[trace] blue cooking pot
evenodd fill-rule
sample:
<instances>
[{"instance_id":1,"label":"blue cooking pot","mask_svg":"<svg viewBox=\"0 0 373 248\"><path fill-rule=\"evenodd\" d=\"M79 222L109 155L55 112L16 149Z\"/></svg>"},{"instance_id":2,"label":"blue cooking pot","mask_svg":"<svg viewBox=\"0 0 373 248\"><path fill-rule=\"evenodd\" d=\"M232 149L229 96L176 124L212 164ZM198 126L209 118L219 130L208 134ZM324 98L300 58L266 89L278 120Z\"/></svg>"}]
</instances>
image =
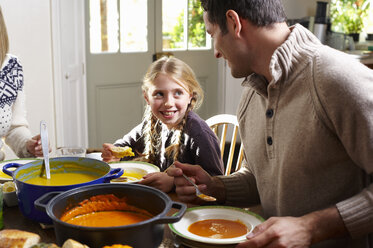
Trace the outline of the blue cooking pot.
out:
<instances>
[{"instance_id":1,"label":"blue cooking pot","mask_svg":"<svg viewBox=\"0 0 373 248\"><path fill-rule=\"evenodd\" d=\"M24 164L10 163L3 166L3 172L12 177L16 185L19 208L24 216L30 219L41 223L52 224L51 218L43 211L38 210L34 206L34 201L46 193L54 191L65 191L83 186L109 182L113 179L118 178L123 174L123 169L119 168L112 168L105 162L95 159L80 157L58 157L50 159L51 180L53 180L53 174L59 173L68 173L85 174L91 176L96 179L87 182L75 184L59 186L52 186L38 185L27 183L27 180L35 177L39 177L42 169L43 169L43 160L39 160ZM64 166L64 164L74 165L72 166ZM14 170L7 170L10 168L17 168Z\"/></svg>"}]
</instances>

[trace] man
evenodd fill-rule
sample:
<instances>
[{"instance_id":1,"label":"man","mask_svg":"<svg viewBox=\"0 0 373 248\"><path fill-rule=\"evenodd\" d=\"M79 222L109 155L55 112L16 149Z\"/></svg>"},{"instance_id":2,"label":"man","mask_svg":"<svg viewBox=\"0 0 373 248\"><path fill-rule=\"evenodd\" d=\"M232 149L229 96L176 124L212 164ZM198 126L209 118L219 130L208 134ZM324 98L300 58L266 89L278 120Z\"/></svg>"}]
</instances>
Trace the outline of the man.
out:
<instances>
[{"instance_id":1,"label":"man","mask_svg":"<svg viewBox=\"0 0 373 248\"><path fill-rule=\"evenodd\" d=\"M182 172L193 178L203 192L216 197L219 204L242 206L260 203L267 221L257 227L239 247L365 247L373 247L373 186L370 179L373 169L373 71L344 53L323 45L311 32L299 25L288 28L281 0L201 0L204 11L204 19L207 31L214 40L215 57L226 59L234 77L246 77L240 104L237 113L245 155L246 164L243 169L229 176L211 177L199 167L175 162L177 168L169 169L167 173L174 178L177 193L180 199L187 202L197 202L193 187L181 176Z\"/></svg>"}]
</instances>

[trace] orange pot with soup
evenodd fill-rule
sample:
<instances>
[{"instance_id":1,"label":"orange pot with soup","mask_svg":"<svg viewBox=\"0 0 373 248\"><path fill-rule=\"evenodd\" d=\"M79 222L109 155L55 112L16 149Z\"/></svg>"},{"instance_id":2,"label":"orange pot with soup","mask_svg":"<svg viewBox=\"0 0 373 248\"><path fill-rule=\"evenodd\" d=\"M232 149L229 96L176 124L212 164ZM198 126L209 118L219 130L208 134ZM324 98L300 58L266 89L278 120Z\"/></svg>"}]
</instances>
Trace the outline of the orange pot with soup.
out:
<instances>
[{"instance_id":1,"label":"orange pot with soup","mask_svg":"<svg viewBox=\"0 0 373 248\"><path fill-rule=\"evenodd\" d=\"M23 165L15 163L11 163L4 165L3 172L12 177L16 185L19 208L24 216L34 221L47 224L52 224L52 220L46 213L35 208L34 201L46 193L54 191L63 191L87 185L104 183L108 183L112 179L120 177L123 173L123 169L119 168L112 168L106 163L102 161L94 159L78 157L59 157L50 159L51 179L46 178L43 164L43 160L34 161Z\"/></svg>"},{"instance_id":2,"label":"orange pot with soup","mask_svg":"<svg viewBox=\"0 0 373 248\"><path fill-rule=\"evenodd\" d=\"M98 184L72 189L63 193L51 192L38 199L35 203L37 208L46 211L53 221L54 228L58 245L62 245L66 239L73 239L85 244L92 248L100 248L106 245L121 244L125 244L135 247L140 247L155 248L159 246L163 238L164 224L178 222L186 211L186 205L182 203L174 202L165 193L152 187L134 184ZM179 211L173 216L166 216L173 207Z\"/></svg>"}]
</instances>

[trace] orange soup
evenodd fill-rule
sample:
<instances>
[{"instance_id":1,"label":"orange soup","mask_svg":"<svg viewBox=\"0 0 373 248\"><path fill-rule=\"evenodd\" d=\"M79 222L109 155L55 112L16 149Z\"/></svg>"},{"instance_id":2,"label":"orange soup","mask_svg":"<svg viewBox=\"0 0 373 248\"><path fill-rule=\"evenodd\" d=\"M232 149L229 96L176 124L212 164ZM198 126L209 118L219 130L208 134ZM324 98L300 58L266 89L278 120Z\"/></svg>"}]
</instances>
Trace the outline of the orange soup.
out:
<instances>
[{"instance_id":1,"label":"orange soup","mask_svg":"<svg viewBox=\"0 0 373 248\"><path fill-rule=\"evenodd\" d=\"M68 173L59 173L51 174L51 178L49 179L43 176L36 176L27 180L24 181L27 183L36 185L49 186L61 186L77 184L83 183L87 182L92 181L98 178L97 176L88 174L80 173L70 173L66 172Z\"/></svg>"},{"instance_id":2,"label":"orange soup","mask_svg":"<svg viewBox=\"0 0 373 248\"><path fill-rule=\"evenodd\" d=\"M72 224L83 226L98 227L106 227L117 226L128 225L136 223L150 219L150 217L142 214L132 212L118 211L103 211L99 212L94 212L82 215L80 215L66 221L65 222Z\"/></svg>"},{"instance_id":3,"label":"orange soup","mask_svg":"<svg viewBox=\"0 0 373 248\"><path fill-rule=\"evenodd\" d=\"M102 195L93 196L79 203L78 206L66 210L63 214L60 219L65 222L72 224L83 226L98 227L104 227L128 225L144 221L153 217L149 212L131 205L127 204L125 198L119 198L112 194L108 194Z\"/></svg>"},{"instance_id":4,"label":"orange soup","mask_svg":"<svg viewBox=\"0 0 373 248\"><path fill-rule=\"evenodd\" d=\"M236 221L220 219L208 219L206 220L198 221L194 223L189 226L188 231L196 235L210 238L219 239L235 238L246 234L249 230L248 227L238 220Z\"/></svg>"}]
</instances>

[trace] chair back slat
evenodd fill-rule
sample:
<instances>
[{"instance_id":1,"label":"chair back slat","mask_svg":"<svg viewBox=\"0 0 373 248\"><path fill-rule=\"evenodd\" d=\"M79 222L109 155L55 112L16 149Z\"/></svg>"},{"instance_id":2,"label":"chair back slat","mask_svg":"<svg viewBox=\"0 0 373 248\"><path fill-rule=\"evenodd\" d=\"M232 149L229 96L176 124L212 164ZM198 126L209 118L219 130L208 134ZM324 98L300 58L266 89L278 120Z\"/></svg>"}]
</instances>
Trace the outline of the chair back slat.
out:
<instances>
[{"instance_id":1,"label":"chair back slat","mask_svg":"<svg viewBox=\"0 0 373 248\"><path fill-rule=\"evenodd\" d=\"M244 158L243 154L244 156L243 149L243 144L241 143L238 157L236 167L236 171L240 170L242 166L243 156Z\"/></svg>"},{"instance_id":2,"label":"chair back slat","mask_svg":"<svg viewBox=\"0 0 373 248\"><path fill-rule=\"evenodd\" d=\"M232 173L232 164L234 159L237 140L237 138L239 135L238 127L238 123L237 119L235 115L224 114L220 114L212 117L206 120L206 122L218 137L220 141L219 147L220 145L222 160L223 158L225 149L228 130L229 126L232 126L232 131L231 142L228 156L225 167L225 175L228 175ZM241 166L243 158L243 145L241 144L234 171L237 171ZM220 128L220 135L218 135Z\"/></svg>"},{"instance_id":3,"label":"chair back slat","mask_svg":"<svg viewBox=\"0 0 373 248\"><path fill-rule=\"evenodd\" d=\"M222 123L222 129L220 137L220 143L221 155L223 159L223 155L225 150L226 137L228 128L228 125L224 123Z\"/></svg>"}]
</instances>

